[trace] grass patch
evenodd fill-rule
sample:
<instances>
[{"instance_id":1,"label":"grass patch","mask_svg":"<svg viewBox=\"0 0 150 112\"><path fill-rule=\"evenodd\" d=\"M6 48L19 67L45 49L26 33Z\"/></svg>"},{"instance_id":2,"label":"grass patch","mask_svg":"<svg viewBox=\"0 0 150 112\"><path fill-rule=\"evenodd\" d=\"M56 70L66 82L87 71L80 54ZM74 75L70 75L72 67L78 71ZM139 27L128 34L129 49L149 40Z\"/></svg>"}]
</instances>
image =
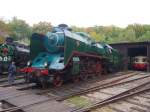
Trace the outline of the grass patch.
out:
<instances>
[{"instance_id":1,"label":"grass patch","mask_svg":"<svg viewBox=\"0 0 150 112\"><path fill-rule=\"evenodd\" d=\"M78 96L74 96L76 97L73 97L67 100L68 102L78 107L82 107L85 106L90 105L90 101L85 98Z\"/></svg>"}]
</instances>

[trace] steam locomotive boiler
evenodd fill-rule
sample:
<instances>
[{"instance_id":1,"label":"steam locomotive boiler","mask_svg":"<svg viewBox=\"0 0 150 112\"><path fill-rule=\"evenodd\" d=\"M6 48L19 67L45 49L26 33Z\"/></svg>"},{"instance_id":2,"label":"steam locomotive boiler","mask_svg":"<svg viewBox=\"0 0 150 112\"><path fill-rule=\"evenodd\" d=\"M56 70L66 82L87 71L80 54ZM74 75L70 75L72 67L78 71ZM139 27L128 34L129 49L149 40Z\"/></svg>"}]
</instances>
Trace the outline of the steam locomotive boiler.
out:
<instances>
[{"instance_id":1,"label":"steam locomotive boiler","mask_svg":"<svg viewBox=\"0 0 150 112\"><path fill-rule=\"evenodd\" d=\"M120 54L117 51L107 44L103 43L97 43L87 34L83 32L74 32L66 25L62 24L57 27L53 28L52 32L49 32L45 35L43 35L35 33L32 35L30 49L30 55L31 60L27 63L27 67L21 70L22 72L26 73L26 81L33 82L34 82L43 86L43 87L49 83L50 83L56 86L60 86L64 83L63 82L68 80L72 80L76 82L80 80L85 80L90 76L101 76L99 75L104 74L107 72L111 72L117 70L118 70L119 66L120 66L121 58Z\"/></svg>"}]
</instances>

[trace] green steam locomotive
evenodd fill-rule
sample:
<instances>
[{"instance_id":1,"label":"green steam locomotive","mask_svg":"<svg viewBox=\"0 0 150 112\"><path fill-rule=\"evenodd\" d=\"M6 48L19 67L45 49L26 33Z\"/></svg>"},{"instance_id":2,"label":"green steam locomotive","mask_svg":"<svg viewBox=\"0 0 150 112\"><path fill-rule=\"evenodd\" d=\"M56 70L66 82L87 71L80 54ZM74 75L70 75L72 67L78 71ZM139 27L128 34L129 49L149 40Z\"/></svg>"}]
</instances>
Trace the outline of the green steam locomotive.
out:
<instances>
[{"instance_id":1,"label":"green steam locomotive","mask_svg":"<svg viewBox=\"0 0 150 112\"><path fill-rule=\"evenodd\" d=\"M64 83L63 82L68 80L72 80L76 82L80 80L86 80L88 77L93 76L100 76L101 74L105 74L108 72L113 72L120 69L119 68L121 63L121 56L117 51L107 44L103 43L97 43L87 34L83 32L73 32L67 25L63 24L53 28L52 32L48 32L47 35L43 35L35 33L32 35L30 49L30 58L31 60L27 63L27 67L23 69L20 70L25 73L26 73L26 81L33 82L34 82L43 86L44 87L48 84L50 83L56 86L60 86Z\"/></svg>"},{"instance_id":2,"label":"green steam locomotive","mask_svg":"<svg viewBox=\"0 0 150 112\"><path fill-rule=\"evenodd\" d=\"M7 74L8 68L9 65L11 61L14 61L16 63L17 67L22 67L22 68L26 66L27 59L28 61L29 59L29 50L27 46L23 44L13 41L13 39L9 37L10 38L6 38L5 42L1 44L0 45L0 75L3 74Z\"/></svg>"}]
</instances>

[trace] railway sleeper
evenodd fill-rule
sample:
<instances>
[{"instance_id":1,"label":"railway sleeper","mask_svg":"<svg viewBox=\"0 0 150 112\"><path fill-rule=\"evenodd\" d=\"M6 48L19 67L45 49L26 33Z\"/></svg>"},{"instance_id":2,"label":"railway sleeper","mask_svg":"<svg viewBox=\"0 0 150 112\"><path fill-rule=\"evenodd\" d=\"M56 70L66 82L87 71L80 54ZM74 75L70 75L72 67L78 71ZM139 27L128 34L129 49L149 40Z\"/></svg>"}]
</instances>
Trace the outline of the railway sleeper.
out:
<instances>
[{"instance_id":1,"label":"railway sleeper","mask_svg":"<svg viewBox=\"0 0 150 112\"><path fill-rule=\"evenodd\" d=\"M121 93L105 99L103 101L97 102L93 104L86 107L81 108L73 110L72 112L88 112L92 109L94 109L100 106L103 106L107 104L112 103L119 100L123 99L130 96L134 96L133 95L142 93L146 91L149 91L150 89L149 85L150 87L150 81L146 81L148 82L144 82L144 83L132 88Z\"/></svg>"},{"instance_id":2,"label":"railway sleeper","mask_svg":"<svg viewBox=\"0 0 150 112\"><path fill-rule=\"evenodd\" d=\"M0 101L1 105L0 108L1 108L0 112L25 112L20 108L19 108L16 106L4 100L2 100ZM12 110L12 109L16 108L18 109L16 110Z\"/></svg>"}]
</instances>

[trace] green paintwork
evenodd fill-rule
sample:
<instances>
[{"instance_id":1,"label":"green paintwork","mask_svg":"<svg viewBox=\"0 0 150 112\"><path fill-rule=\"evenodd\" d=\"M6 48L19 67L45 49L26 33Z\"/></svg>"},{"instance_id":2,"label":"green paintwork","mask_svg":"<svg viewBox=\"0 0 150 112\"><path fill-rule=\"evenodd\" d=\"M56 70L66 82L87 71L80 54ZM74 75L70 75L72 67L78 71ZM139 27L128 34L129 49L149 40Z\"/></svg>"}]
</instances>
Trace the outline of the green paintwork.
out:
<instances>
[{"instance_id":1,"label":"green paintwork","mask_svg":"<svg viewBox=\"0 0 150 112\"><path fill-rule=\"evenodd\" d=\"M13 46L11 45L4 44L0 44L0 63L2 64L0 69L1 69L3 74L7 73L8 67L11 61L15 59L13 58L17 58L15 56L15 51L14 53L15 50ZM3 51L4 48L7 48L8 50L7 54L4 54Z\"/></svg>"},{"instance_id":2,"label":"green paintwork","mask_svg":"<svg viewBox=\"0 0 150 112\"><path fill-rule=\"evenodd\" d=\"M83 53L96 53L97 55L97 52L102 55L106 54L105 53L105 50L104 52L103 46L101 46L102 48L100 48L98 49L97 47L93 46L90 44L92 41L90 39L88 44L87 44L78 40L76 40L72 37L69 37L69 36L65 38L65 64L66 64L73 51L83 52L81 53L85 52Z\"/></svg>"},{"instance_id":3,"label":"green paintwork","mask_svg":"<svg viewBox=\"0 0 150 112\"><path fill-rule=\"evenodd\" d=\"M64 36L63 32L61 33L54 33L48 32L46 36L48 37L44 38L44 45L47 51L51 53L61 52L61 48L60 50L61 46L65 45L64 44Z\"/></svg>"},{"instance_id":4,"label":"green paintwork","mask_svg":"<svg viewBox=\"0 0 150 112\"><path fill-rule=\"evenodd\" d=\"M14 47L10 45L2 44L0 46L0 61L3 63L10 63L8 62L12 61L12 58L13 60L15 56L14 51ZM7 54L5 55L3 52L4 47L5 48L9 49L8 50Z\"/></svg>"},{"instance_id":5,"label":"green paintwork","mask_svg":"<svg viewBox=\"0 0 150 112\"><path fill-rule=\"evenodd\" d=\"M33 63L32 66L34 67L43 68L46 61L49 63L49 69L55 69L57 70L64 69L64 68L67 64L73 55L74 50L75 51L81 53L93 54L107 60L107 61L112 64L110 65L117 66L119 65L121 61L121 57L119 53L114 49L108 45L104 43L95 43L95 41L91 39L91 37L85 33L83 32L76 33L69 31L65 29L59 29L58 33L57 31L51 33L47 33L50 35L47 35L33 34L31 40L31 44L30 48L31 52L31 59ZM73 68L72 73L75 74L79 72L78 67L79 69L79 67L75 65L75 68ZM42 57L42 53L43 55L44 53L48 56L44 57ZM55 36L51 37L52 34L56 34ZM40 59L40 61L39 62L35 61L37 60ZM52 43L53 42L56 44L52 44ZM53 45L49 45L47 44L51 44ZM76 70L73 69L78 69ZM60 35L60 39L59 37Z\"/></svg>"},{"instance_id":6,"label":"green paintwork","mask_svg":"<svg viewBox=\"0 0 150 112\"><path fill-rule=\"evenodd\" d=\"M62 54L62 53L53 54L55 53L51 54L46 52L42 52L40 53L39 53L37 57L32 61L32 67L43 68L45 68L45 65L44 64L46 63L50 66L47 68L51 69L55 69L59 70L60 68L60 70L64 68L64 65L61 61L62 56L61 58Z\"/></svg>"},{"instance_id":7,"label":"green paintwork","mask_svg":"<svg viewBox=\"0 0 150 112\"><path fill-rule=\"evenodd\" d=\"M45 41L46 41L48 37L43 35L37 34L36 33L32 35L30 48L31 52L30 51L31 55L32 67L40 68L44 68L44 66L45 68L44 63L47 62L49 66L47 67L50 69L58 69L56 70L63 69L64 67L64 53L60 51L61 52L56 52L56 53L53 51L57 49L51 50L55 53L49 52L47 51L50 51L50 48L46 49L48 48L44 48L47 46L47 42L45 46ZM52 46L51 49L53 48Z\"/></svg>"},{"instance_id":8,"label":"green paintwork","mask_svg":"<svg viewBox=\"0 0 150 112\"><path fill-rule=\"evenodd\" d=\"M30 59L33 60L35 59L37 55L41 52L46 52L44 45L44 40L45 36L43 35L39 35L41 34L34 33L31 38L30 43Z\"/></svg>"},{"instance_id":9,"label":"green paintwork","mask_svg":"<svg viewBox=\"0 0 150 112\"><path fill-rule=\"evenodd\" d=\"M80 37L86 40L88 40L88 43L79 41L77 37L77 39L73 39L76 38L72 36L74 35L69 34L67 35L68 32L66 32L67 37L65 39L65 63L66 65L68 61L73 52L73 51L77 51L82 53L85 52L83 53L96 54L98 56L100 56L108 60L110 60L108 61L114 65L118 65L120 63L121 59L121 57L119 53L117 52L119 51L117 51L108 45L104 43L96 43L88 37L84 38L86 37ZM74 36L76 36L75 34Z\"/></svg>"}]
</instances>

